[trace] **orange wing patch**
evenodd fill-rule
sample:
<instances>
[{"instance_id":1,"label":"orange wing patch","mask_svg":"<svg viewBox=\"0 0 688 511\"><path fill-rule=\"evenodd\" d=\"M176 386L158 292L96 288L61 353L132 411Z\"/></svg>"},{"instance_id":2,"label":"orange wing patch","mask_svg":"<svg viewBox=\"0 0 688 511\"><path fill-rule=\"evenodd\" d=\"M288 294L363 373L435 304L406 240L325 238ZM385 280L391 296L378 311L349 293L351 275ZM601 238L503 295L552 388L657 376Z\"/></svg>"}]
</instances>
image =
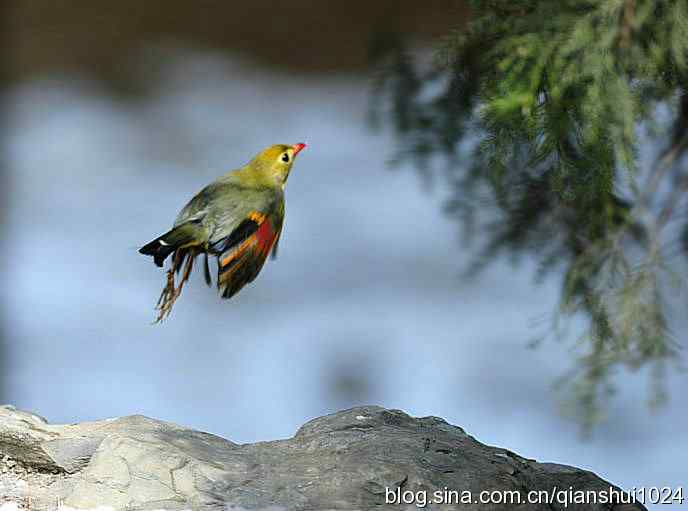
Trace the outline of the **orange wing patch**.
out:
<instances>
[{"instance_id":1,"label":"orange wing patch","mask_svg":"<svg viewBox=\"0 0 688 511\"><path fill-rule=\"evenodd\" d=\"M258 212L251 212L246 220L256 223L257 227L254 232L239 243L231 247L218 256L218 288L225 299L232 296L248 283L254 280L260 271L280 232L274 229L271 221L265 214Z\"/></svg>"}]
</instances>

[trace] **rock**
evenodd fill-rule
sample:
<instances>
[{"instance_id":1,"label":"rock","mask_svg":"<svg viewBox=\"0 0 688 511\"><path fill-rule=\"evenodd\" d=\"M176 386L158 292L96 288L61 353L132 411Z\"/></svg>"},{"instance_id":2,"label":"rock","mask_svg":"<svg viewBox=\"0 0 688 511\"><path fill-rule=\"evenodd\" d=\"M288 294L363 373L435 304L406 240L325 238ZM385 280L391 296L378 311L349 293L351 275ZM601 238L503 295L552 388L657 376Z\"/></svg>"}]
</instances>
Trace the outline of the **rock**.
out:
<instances>
[{"instance_id":1,"label":"rock","mask_svg":"<svg viewBox=\"0 0 688 511\"><path fill-rule=\"evenodd\" d=\"M483 445L461 429L435 417L415 418L397 410L366 405L315 419L302 426L292 439L239 445L219 437L141 416L136 416L70 425L51 425L38 416L8 407L0 407L0 504L11 502L20 509L54 509L57 504L78 508L106 506L119 510L190 509L262 508L303 510L324 509L374 509L402 496L417 500L389 507L409 510L434 496L478 499L481 491L509 491L525 500L530 492L559 490L609 492L611 485L590 472L567 466L538 462L518 456L509 450ZM564 502L545 502L508 506L453 503L441 506L428 505L428 509L501 509L564 510ZM610 510L607 504L568 504L567 510ZM645 509L640 504L611 508L619 510Z\"/></svg>"}]
</instances>

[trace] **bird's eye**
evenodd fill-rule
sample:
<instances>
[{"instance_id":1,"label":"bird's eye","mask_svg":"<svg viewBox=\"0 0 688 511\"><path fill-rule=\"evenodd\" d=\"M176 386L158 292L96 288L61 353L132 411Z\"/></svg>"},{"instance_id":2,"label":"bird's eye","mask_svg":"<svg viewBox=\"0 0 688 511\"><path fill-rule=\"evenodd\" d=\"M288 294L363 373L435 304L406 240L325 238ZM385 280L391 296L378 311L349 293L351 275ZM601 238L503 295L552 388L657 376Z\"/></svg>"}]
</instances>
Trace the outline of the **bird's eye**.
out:
<instances>
[{"instance_id":1,"label":"bird's eye","mask_svg":"<svg viewBox=\"0 0 688 511\"><path fill-rule=\"evenodd\" d=\"M288 163L290 160L288 153L284 153L281 158L282 161L286 163Z\"/></svg>"}]
</instances>

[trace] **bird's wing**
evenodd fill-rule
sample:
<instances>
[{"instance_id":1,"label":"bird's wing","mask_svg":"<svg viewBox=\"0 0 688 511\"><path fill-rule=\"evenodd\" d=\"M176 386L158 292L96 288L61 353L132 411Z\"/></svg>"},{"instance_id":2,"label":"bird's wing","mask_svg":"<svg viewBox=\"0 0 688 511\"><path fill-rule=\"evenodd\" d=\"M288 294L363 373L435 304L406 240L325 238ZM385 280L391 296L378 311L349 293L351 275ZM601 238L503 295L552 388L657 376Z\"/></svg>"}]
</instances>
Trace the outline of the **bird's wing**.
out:
<instances>
[{"instance_id":1,"label":"bird's wing","mask_svg":"<svg viewBox=\"0 0 688 511\"><path fill-rule=\"evenodd\" d=\"M278 233L274 243L273 248L271 254L271 259L276 259L278 254L278 250L281 232L281 229Z\"/></svg>"},{"instance_id":2,"label":"bird's wing","mask_svg":"<svg viewBox=\"0 0 688 511\"><path fill-rule=\"evenodd\" d=\"M216 242L211 246L212 250L218 254L218 288L223 298L229 298L238 292L242 287L255 279L279 236L281 229L281 224L278 217L257 211L251 211L227 237Z\"/></svg>"}]
</instances>

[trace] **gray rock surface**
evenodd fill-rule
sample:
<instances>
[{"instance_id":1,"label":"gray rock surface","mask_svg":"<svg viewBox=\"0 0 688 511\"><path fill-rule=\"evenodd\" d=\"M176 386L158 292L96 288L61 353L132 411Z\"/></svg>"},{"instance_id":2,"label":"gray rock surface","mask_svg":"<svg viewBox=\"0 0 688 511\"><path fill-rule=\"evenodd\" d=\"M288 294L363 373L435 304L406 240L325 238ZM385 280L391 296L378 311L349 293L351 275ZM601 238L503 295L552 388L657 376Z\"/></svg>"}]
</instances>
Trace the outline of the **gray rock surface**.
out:
<instances>
[{"instance_id":1,"label":"gray rock surface","mask_svg":"<svg viewBox=\"0 0 688 511\"><path fill-rule=\"evenodd\" d=\"M106 505L119 510L258 508L306 510L317 509L373 509L378 508L417 509L418 501L409 505L386 505L387 492L412 492L429 500L435 491L456 490L455 499L471 493L477 500L481 491L516 490L524 500L531 490L609 491L610 484L590 472L567 466L525 459L508 450L481 444L461 429L435 417L415 418L396 410L365 406L314 419L300 428L292 439L239 445L219 437L139 415L70 425L51 425L41 417L9 407L0 407L0 505L11 503L20 509L93 508ZM564 510L563 501L549 504L496 505L488 504L428 504L426 509L501 509ZM645 509L639 505L571 504L566 510Z\"/></svg>"}]
</instances>

